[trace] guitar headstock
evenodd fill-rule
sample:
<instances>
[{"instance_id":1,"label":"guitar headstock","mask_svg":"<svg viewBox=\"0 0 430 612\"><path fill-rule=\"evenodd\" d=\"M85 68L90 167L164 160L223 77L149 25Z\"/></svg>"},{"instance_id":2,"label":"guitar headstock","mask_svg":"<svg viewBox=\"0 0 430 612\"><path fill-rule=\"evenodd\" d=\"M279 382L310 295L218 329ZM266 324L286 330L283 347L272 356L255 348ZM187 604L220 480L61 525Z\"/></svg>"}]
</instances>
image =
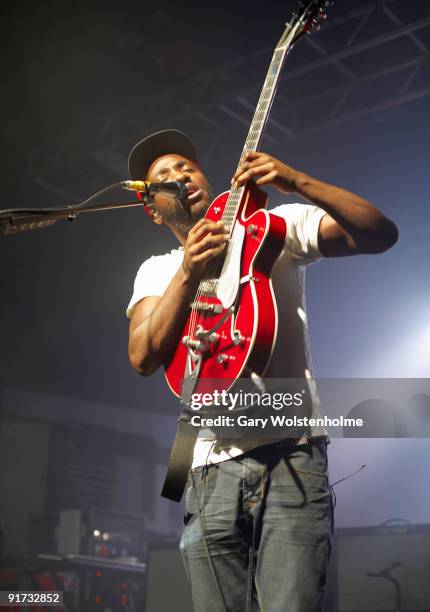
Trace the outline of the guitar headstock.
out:
<instances>
[{"instance_id":1,"label":"guitar headstock","mask_svg":"<svg viewBox=\"0 0 430 612\"><path fill-rule=\"evenodd\" d=\"M318 30L320 26L320 22L327 18L327 14L326 12L329 5L333 4L333 0L312 0L307 2L302 0L299 4L298 12L295 16L297 21L301 23L302 27L298 32L298 36L305 33L310 33L313 31Z\"/></svg>"},{"instance_id":2,"label":"guitar headstock","mask_svg":"<svg viewBox=\"0 0 430 612\"><path fill-rule=\"evenodd\" d=\"M327 18L327 9L329 5L333 4L333 0L300 0L297 10L292 16L282 37L278 44L278 48L286 44L290 45L295 43L302 35L312 32L320 28L320 22Z\"/></svg>"}]
</instances>

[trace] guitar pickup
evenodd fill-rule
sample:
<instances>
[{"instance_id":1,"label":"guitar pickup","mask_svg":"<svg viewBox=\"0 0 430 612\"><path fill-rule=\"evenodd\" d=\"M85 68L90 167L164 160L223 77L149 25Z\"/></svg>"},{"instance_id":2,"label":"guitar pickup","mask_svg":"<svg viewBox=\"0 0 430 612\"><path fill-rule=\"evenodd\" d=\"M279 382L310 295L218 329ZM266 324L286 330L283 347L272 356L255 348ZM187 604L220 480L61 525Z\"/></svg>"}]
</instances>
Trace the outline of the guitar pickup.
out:
<instances>
[{"instance_id":1,"label":"guitar pickup","mask_svg":"<svg viewBox=\"0 0 430 612\"><path fill-rule=\"evenodd\" d=\"M195 310L209 314L220 314L223 310L222 304L212 304L199 301L195 301L191 303L190 308L193 310Z\"/></svg>"}]
</instances>

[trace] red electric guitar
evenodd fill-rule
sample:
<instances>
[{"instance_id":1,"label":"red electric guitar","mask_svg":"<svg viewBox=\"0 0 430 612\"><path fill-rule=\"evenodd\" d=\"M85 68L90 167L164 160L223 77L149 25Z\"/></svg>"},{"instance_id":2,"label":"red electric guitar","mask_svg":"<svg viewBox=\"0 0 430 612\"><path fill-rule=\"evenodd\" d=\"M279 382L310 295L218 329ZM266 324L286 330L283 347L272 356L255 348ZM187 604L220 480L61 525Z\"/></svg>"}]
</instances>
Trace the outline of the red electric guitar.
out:
<instances>
[{"instance_id":1,"label":"red electric guitar","mask_svg":"<svg viewBox=\"0 0 430 612\"><path fill-rule=\"evenodd\" d=\"M266 211L267 195L252 183L223 193L212 202L205 217L214 221L222 220L229 230L231 239L225 252L210 262L190 307L190 314L182 335L182 340L166 370L166 379L173 392L187 405L193 393L198 393L228 390L238 377L251 378L257 387L262 388L261 379L269 362L277 336L277 307L270 276L273 265L282 251L286 234L286 221ZM275 94L286 55L300 37L318 27L320 18L324 18L329 0L300 2L298 13L293 15L276 47L238 165L242 163L247 153L258 149Z\"/></svg>"}]
</instances>

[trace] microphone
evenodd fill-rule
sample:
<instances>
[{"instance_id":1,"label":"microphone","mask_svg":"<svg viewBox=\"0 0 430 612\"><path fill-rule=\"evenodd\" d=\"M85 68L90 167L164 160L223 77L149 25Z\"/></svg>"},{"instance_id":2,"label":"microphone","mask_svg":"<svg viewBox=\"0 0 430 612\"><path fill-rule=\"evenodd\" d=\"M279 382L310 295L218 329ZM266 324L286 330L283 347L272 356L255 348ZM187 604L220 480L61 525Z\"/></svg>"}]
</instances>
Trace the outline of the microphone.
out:
<instances>
[{"instance_id":1,"label":"microphone","mask_svg":"<svg viewBox=\"0 0 430 612\"><path fill-rule=\"evenodd\" d=\"M186 185L180 181L159 183L151 183L146 181L134 180L121 181L120 186L125 189L142 193L147 196L153 196L157 194L165 195L166 196L181 199L179 200L186 199L188 192Z\"/></svg>"}]
</instances>

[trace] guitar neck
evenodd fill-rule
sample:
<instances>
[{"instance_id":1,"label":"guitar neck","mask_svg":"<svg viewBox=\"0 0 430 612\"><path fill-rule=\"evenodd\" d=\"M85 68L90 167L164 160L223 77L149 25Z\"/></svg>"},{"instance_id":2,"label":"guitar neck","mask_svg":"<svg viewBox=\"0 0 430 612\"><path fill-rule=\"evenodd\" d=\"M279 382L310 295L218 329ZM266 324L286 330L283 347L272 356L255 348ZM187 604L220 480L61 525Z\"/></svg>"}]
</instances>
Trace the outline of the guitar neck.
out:
<instances>
[{"instance_id":1,"label":"guitar neck","mask_svg":"<svg viewBox=\"0 0 430 612\"><path fill-rule=\"evenodd\" d=\"M295 27L287 26L273 54L271 62L264 82L253 118L238 164L238 169L248 153L259 149L260 144L279 82L282 69L287 55L295 42L296 30L302 25L298 22ZM235 221L244 187L232 188L223 213L223 221L230 229Z\"/></svg>"},{"instance_id":2,"label":"guitar neck","mask_svg":"<svg viewBox=\"0 0 430 612\"><path fill-rule=\"evenodd\" d=\"M249 152L258 150L276 92L280 77L281 72L288 50L289 49L276 49L273 55L270 65L260 96L253 118L242 152L239 163L240 164Z\"/></svg>"}]
</instances>

